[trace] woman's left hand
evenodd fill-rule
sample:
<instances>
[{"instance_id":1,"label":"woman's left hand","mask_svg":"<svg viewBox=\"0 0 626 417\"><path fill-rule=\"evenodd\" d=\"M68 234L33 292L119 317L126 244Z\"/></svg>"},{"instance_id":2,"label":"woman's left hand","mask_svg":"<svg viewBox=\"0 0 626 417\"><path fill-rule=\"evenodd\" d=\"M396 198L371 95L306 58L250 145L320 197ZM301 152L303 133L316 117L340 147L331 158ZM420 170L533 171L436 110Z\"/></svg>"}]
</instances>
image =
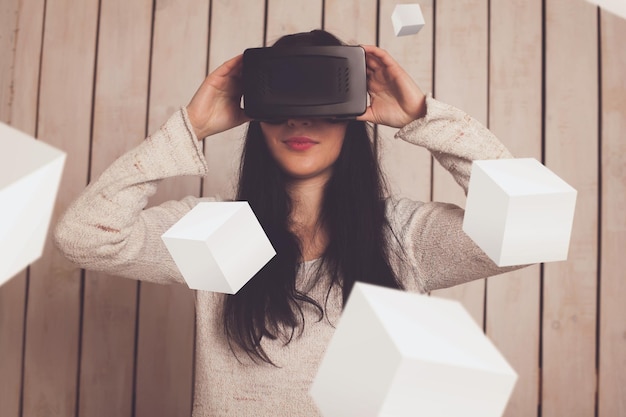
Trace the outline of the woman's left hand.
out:
<instances>
[{"instance_id":1,"label":"woman's left hand","mask_svg":"<svg viewBox=\"0 0 626 417\"><path fill-rule=\"evenodd\" d=\"M367 45L362 45L366 53L367 77L367 87L370 98L370 104L363 115L356 117L359 120L400 128L426 114L425 95L405 70L384 50L375 46Z\"/></svg>"}]
</instances>

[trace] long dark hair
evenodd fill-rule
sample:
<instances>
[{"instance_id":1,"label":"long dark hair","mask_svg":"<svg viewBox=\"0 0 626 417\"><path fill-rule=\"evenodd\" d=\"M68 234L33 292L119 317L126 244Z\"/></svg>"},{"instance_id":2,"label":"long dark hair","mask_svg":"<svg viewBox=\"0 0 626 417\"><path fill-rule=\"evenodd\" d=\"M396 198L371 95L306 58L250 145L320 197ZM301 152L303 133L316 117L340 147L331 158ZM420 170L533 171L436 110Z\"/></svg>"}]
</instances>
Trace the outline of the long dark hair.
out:
<instances>
[{"instance_id":1,"label":"long dark hair","mask_svg":"<svg viewBox=\"0 0 626 417\"><path fill-rule=\"evenodd\" d=\"M273 363L261 345L262 338L279 339L286 344L303 332L305 323L301 303L309 303L318 311L320 321L324 316L324 309L320 303L296 289L296 275L302 259L299 239L288 228L292 204L286 189L288 179L271 155L258 122L251 121L248 128L241 160L237 199L248 201L277 252L276 256L235 295L227 296L224 307L224 328L229 343L233 349L233 342L255 361L259 359L268 363ZM360 281L395 288L402 288L389 263L389 248L385 228L389 227L385 215L385 187L376 156L370 130L364 121L349 121L340 155L334 165L331 177L325 186L320 221L328 235L328 244L323 253L318 273L329 273L332 286L337 285L341 288L344 305L355 282ZM328 32L317 30L310 32L288 35L278 40L272 47L291 46L339 45L343 43Z\"/></svg>"}]
</instances>

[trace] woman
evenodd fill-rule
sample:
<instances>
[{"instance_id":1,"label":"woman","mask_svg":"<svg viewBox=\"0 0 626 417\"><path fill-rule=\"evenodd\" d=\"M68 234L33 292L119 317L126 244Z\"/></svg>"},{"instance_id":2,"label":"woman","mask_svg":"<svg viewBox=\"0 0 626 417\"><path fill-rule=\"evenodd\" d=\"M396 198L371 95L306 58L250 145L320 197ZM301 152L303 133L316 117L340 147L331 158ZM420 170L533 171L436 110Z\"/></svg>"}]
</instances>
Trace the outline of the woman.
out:
<instances>
[{"instance_id":1,"label":"woman","mask_svg":"<svg viewBox=\"0 0 626 417\"><path fill-rule=\"evenodd\" d=\"M386 196L366 121L401 128L396 137L428 149L466 191L472 160L512 157L501 143L483 126L459 110L424 95L411 78L385 51L373 46L365 46L370 106L356 121L307 118L292 118L271 123L250 121L243 153L237 198L249 202L277 251L277 256L234 296L198 291L196 295L197 326L194 416L314 416L319 415L307 392L354 281L359 281L423 292L501 273L500 269L461 231L463 210L450 204L397 200ZM206 78L188 105L173 115L157 132L112 164L69 208L55 230L56 243L68 258L84 268L160 283L184 282L159 237L200 200L193 196L144 210L160 179L180 175L206 175L207 169L200 140L249 121L240 108L242 56L238 56L223 64ZM342 44L336 38L322 30L282 37L273 47Z\"/></svg>"}]
</instances>

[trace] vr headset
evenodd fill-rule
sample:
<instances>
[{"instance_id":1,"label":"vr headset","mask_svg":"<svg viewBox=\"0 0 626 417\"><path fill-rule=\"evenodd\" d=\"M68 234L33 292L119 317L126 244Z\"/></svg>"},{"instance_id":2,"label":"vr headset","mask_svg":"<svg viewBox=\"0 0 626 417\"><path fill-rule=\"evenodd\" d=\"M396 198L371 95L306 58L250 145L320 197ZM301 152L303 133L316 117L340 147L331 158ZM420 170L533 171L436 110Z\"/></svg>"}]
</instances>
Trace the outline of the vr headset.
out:
<instances>
[{"instance_id":1,"label":"vr headset","mask_svg":"<svg viewBox=\"0 0 626 417\"><path fill-rule=\"evenodd\" d=\"M243 56L243 101L245 114L252 119L268 121L293 117L317 117L345 119L352 119L366 111L367 101L365 51L360 46L310 46L308 47L274 47L245 49Z\"/></svg>"}]
</instances>

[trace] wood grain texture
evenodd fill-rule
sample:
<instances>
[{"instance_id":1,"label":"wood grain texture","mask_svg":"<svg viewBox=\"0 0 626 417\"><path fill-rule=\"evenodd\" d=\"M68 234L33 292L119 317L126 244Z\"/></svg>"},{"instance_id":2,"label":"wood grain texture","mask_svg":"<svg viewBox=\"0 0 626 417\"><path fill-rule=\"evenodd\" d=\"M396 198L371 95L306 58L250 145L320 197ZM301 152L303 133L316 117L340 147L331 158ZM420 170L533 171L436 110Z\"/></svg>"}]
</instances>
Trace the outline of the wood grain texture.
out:
<instances>
[{"instance_id":1,"label":"wood grain texture","mask_svg":"<svg viewBox=\"0 0 626 417\"><path fill-rule=\"evenodd\" d=\"M209 50L209 71L212 71L227 60L243 52L246 48L263 47L265 6L263 2L251 2L243 0L232 1L220 0L213 1L211 15L210 34L211 44ZM247 123L228 131L217 134L205 139L205 155L209 169L209 173L203 183L203 196L218 196L224 199L233 199L236 194L236 188L240 158L243 145L243 139L247 130ZM239 20L246 21L247 25L236 25L232 23Z\"/></svg>"},{"instance_id":2,"label":"wood grain texture","mask_svg":"<svg viewBox=\"0 0 626 417\"><path fill-rule=\"evenodd\" d=\"M148 283L140 283L139 305L135 417L162 415L190 415L192 406L194 330L195 317L193 292L183 285L162 286ZM209 2L204 0L177 2L166 0L157 0L155 4L150 86L148 133L153 132L181 107L187 104L205 76L208 44ZM201 190L201 179L194 177L180 177L163 180L150 204L158 204L166 200L179 199L187 195L199 195Z\"/></svg>"},{"instance_id":3,"label":"wood grain texture","mask_svg":"<svg viewBox=\"0 0 626 417\"><path fill-rule=\"evenodd\" d=\"M193 295L189 290L181 285L163 286L141 283L139 328L138 351L136 361L137 370L135 392L136 397L135 416L173 415L191 415L193 384L194 315Z\"/></svg>"},{"instance_id":4,"label":"wood grain texture","mask_svg":"<svg viewBox=\"0 0 626 417\"><path fill-rule=\"evenodd\" d=\"M51 225L55 224L58 217L85 186L88 172L91 114L98 5L98 0L89 0L77 3L69 0L48 0L46 4L39 105L38 138L68 153ZM24 393L23 416L45 415L56 416L74 415L76 408L79 355L79 334L81 291L80 270L68 262L48 240L41 259L31 266L28 300L24 376Z\"/></svg>"},{"instance_id":5,"label":"wood grain texture","mask_svg":"<svg viewBox=\"0 0 626 417\"><path fill-rule=\"evenodd\" d=\"M37 96L43 13L43 4L33 1L6 0L0 6L0 56L4 57L0 62L0 121L34 136L36 132ZM22 372L25 320L25 305L27 298L27 270L19 273L0 287L0 415L8 417L20 417L20 400L23 378Z\"/></svg>"},{"instance_id":6,"label":"wood grain texture","mask_svg":"<svg viewBox=\"0 0 626 417\"><path fill-rule=\"evenodd\" d=\"M152 1L137 1L111 0L102 3L100 11L93 128L90 178L94 180L118 157L142 141L145 136L152 16ZM135 347L137 282L92 271L85 272L79 391L79 416L132 416Z\"/></svg>"},{"instance_id":7,"label":"wood grain texture","mask_svg":"<svg viewBox=\"0 0 626 417\"><path fill-rule=\"evenodd\" d=\"M20 400L22 385L22 371L24 324L24 311L26 299L27 277L26 271L18 274L0 288L0 415L8 417L20 417Z\"/></svg>"},{"instance_id":8,"label":"wood grain texture","mask_svg":"<svg viewBox=\"0 0 626 417\"><path fill-rule=\"evenodd\" d=\"M284 35L318 29L322 27L322 15L323 1L319 0L267 0L268 9L267 16L266 43L268 46L273 44L278 38Z\"/></svg>"},{"instance_id":9,"label":"wood grain texture","mask_svg":"<svg viewBox=\"0 0 626 417\"><path fill-rule=\"evenodd\" d=\"M435 21L435 78L434 93L436 98L461 109L482 123L487 125L488 97L488 2L484 0L460 0L437 3ZM481 327L483 325L485 280L479 280L444 290L433 291L434 295L460 300ZM455 183L450 174L435 161L433 168L433 200L454 203L462 207L465 202L465 196L461 188Z\"/></svg>"},{"instance_id":10,"label":"wood grain texture","mask_svg":"<svg viewBox=\"0 0 626 417\"><path fill-rule=\"evenodd\" d=\"M391 18L396 1L382 0L380 4L379 29L379 46L389 52L394 58L415 81L425 94L432 92L433 86L433 59L434 9L432 1L421 1L420 5L425 22L425 26L417 34L398 37L394 34ZM431 201L431 183L432 157L427 150L394 138L397 129L379 125L378 129L381 152L380 157L383 169L388 179L392 195L419 201Z\"/></svg>"},{"instance_id":11,"label":"wood grain texture","mask_svg":"<svg viewBox=\"0 0 626 417\"><path fill-rule=\"evenodd\" d=\"M624 256L626 245L626 216L623 211L626 204L626 53L623 42L626 37L626 21L604 11L600 15L601 38L602 116L601 159L602 190L601 203L601 255L600 312L598 417L622 416L626 415L626 311L626 277Z\"/></svg>"},{"instance_id":12,"label":"wood grain texture","mask_svg":"<svg viewBox=\"0 0 626 417\"><path fill-rule=\"evenodd\" d=\"M42 35L44 23L44 4L37 0L17 0L17 16L16 35L14 41L14 46L12 63L13 69L11 74L3 74L2 77L13 76L10 85L10 110L7 118L2 121L34 135L36 131L37 115L37 102L39 91L40 65L42 45Z\"/></svg>"},{"instance_id":13,"label":"wood grain texture","mask_svg":"<svg viewBox=\"0 0 626 417\"><path fill-rule=\"evenodd\" d=\"M324 0L324 14L323 19L324 25L324 29L335 35L345 43L350 45L365 44L375 45L377 41L376 37L377 29L377 7L378 5L376 0Z\"/></svg>"},{"instance_id":14,"label":"wood grain texture","mask_svg":"<svg viewBox=\"0 0 626 417\"><path fill-rule=\"evenodd\" d=\"M491 2L490 44L489 111L490 129L516 157L531 157L542 161L542 1L515 0L504 2ZM488 279L486 303L486 333L518 374L518 379L504 415L508 417L527 417L537 415L539 387L540 285L540 265L535 266Z\"/></svg>"},{"instance_id":15,"label":"wood grain texture","mask_svg":"<svg viewBox=\"0 0 626 417\"><path fill-rule=\"evenodd\" d=\"M148 133L154 132L175 112L187 104L205 77L207 64L209 9L210 2L205 0L193 0L182 2L167 0L156 0L155 5L151 68L148 126ZM150 200L153 205L172 199L179 199L188 195L198 195L201 187L200 178L192 177L168 178L161 182L155 196Z\"/></svg>"},{"instance_id":16,"label":"wood grain texture","mask_svg":"<svg viewBox=\"0 0 626 417\"><path fill-rule=\"evenodd\" d=\"M428 22L418 35L398 39L387 33L392 2L385 0L268 1L268 32L263 35L265 2L215 0L192 2L156 1L153 54L145 47L146 2L40 0L3 0L0 7L0 119L69 153L53 221L109 161L145 137L145 107L150 109L148 132L157 128L178 107L186 104L206 73L208 48L210 70L247 47L261 45L265 36L270 44L282 34L323 26L350 42L377 42L370 18L373 6L378 8L380 44L411 72L422 89L486 122L516 156L540 156L536 141L537 107L536 59L542 44L537 38L537 0L507 2L479 0L420 2ZM486 311L486 331L521 376L505 416L594 416L596 387L598 417L626 416L624 369L626 365L623 255L626 244L625 204L626 70L623 43L626 21L601 11L598 25L598 9L582 1L546 0L545 135L546 165L580 191L569 261L545 265L545 288L537 288L538 266L487 280L486 307L482 300L482 287L460 286L454 291L479 293L473 308ZM81 270L65 262L48 243L42 259L33 265L28 293L25 272L0 288L0 416L128 415L129 394L133 392L127 385L133 358L128 355L135 283L88 272L85 281L81 339ZM193 301L184 286L158 287L141 284L135 416L190 415L193 336ZM202 193L229 196L242 128L209 139L205 144L211 170ZM405 152L383 148L383 162L390 167L393 186L416 199L429 198L430 184L420 185L424 177ZM153 203L200 191L200 180L194 178L164 186ZM460 191L450 179L451 192L435 166L434 199L463 203ZM90 156L91 109L99 2L101 10L93 128L93 148ZM420 59L435 54L435 86L427 65ZM150 97L146 91L146 58L152 63ZM487 4L491 4L489 54L486 48ZM543 316L537 316L538 291L543 291ZM21 379L24 385L24 410L19 411ZM534 357L541 352L543 368L538 372ZM42 57L41 100L38 107L40 61ZM208 44L209 4L212 8L210 40ZM115 14L115 5L134 12ZM25 370L21 375L22 338ZM595 355L597 348L599 361L596 376ZM602 109L600 130L597 106Z\"/></svg>"},{"instance_id":17,"label":"wood grain texture","mask_svg":"<svg viewBox=\"0 0 626 417\"><path fill-rule=\"evenodd\" d=\"M3 53L3 58L0 62L0 120L5 123L8 123L10 118L14 89L13 85L14 81L14 66L18 28L18 21L20 1L16 0L5 0L0 5L0 49Z\"/></svg>"},{"instance_id":18,"label":"wood grain texture","mask_svg":"<svg viewBox=\"0 0 626 417\"><path fill-rule=\"evenodd\" d=\"M596 372L596 307L598 243L597 239L598 215L598 47L597 8L586 2L573 2L565 0L548 0L546 6L545 157L545 165L575 188L578 192L568 260L563 262L547 263L544 268L543 308L542 383L542 417L574 415L579 416L595 415Z\"/></svg>"}]
</instances>

